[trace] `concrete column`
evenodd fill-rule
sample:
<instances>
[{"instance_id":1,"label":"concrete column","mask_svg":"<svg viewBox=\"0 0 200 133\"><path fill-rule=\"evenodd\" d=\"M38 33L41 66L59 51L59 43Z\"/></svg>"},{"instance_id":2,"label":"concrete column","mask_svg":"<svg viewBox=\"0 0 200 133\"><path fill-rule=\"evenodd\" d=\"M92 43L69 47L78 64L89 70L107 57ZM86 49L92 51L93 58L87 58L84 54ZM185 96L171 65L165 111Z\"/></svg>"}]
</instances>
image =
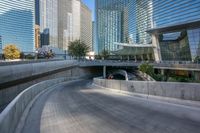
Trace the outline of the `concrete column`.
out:
<instances>
[{"instance_id":1,"label":"concrete column","mask_svg":"<svg viewBox=\"0 0 200 133\"><path fill-rule=\"evenodd\" d=\"M159 44L158 35L156 33L152 33L152 42L154 53L155 61L157 62L161 62L162 61L160 48Z\"/></svg>"},{"instance_id":2,"label":"concrete column","mask_svg":"<svg viewBox=\"0 0 200 133\"><path fill-rule=\"evenodd\" d=\"M147 56L148 61L150 61L150 55L148 53Z\"/></svg>"},{"instance_id":3,"label":"concrete column","mask_svg":"<svg viewBox=\"0 0 200 133\"><path fill-rule=\"evenodd\" d=\"M128 61L131 59L129 58L131 57L127 56Z\"/></svg>"},{"instance_id":4,"label":"concrete column","mask_svg":"<svg viewBox=\"0 0 200 133\"><path fill-rule=\"evenodd\" d=\"M135 54L134 59L135 57L135 62L137 62L137 56Z\"/></svg>"},{"instance_id":5,"label":"concrete column","mask_svg":"<svg viewBox=\"0 0 200 133\"><path fill-rule=\"evenodd\" d=\"M103 77L105 80L106 76L106 66L103 66Z\"/></svg>"},{"instance_id":6,"label":"concrete column","mask_svg":"<svg viewBox=\"0 0 200 133\"><path fill-rule=\"evenodd\" d=\"M194 74L194 76L195 80L200 81L200 72L195 71Z\"/></svg>"},{"instance_id":7,"label":"concrete column","mask_svg":"<svg viewBox=\"0 0 200 133\"><path fill-rule=\"evenodd\" d=\"M144 61L143 55L141 55L141 60Z\"/></svg>"},{"instance_id":8,"label":"concrete column","mask_svg":"<svg viewBox=\"0 0 200 133\"><path fill-rule=\"evenodd\" d=\"M165 70L163 69L161 69L161 75L164 75L165 74Z\"/></svg>"}]
</instances>

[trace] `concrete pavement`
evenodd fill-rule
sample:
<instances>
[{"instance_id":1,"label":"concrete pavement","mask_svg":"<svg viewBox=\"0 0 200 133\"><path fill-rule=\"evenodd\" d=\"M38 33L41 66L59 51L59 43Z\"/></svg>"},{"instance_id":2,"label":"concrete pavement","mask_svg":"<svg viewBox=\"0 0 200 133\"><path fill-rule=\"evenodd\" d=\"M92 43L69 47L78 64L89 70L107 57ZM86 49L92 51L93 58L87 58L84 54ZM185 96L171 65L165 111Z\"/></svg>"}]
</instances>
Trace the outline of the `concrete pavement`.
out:
<instances>
[{"instance_id":1,"label":"concrete pavement","mask_svg":"<svg viewBox=\"0 0 200 133\"><path fill-rule=\"evenodd\" d=\"M136 98L126 95L102 89L96 88L90 85L92 81L83 81L79 82L75 82L68 84L62 84L56 87L54 91L49 92L45 93L40 97L36 101L33 106L29 114L25 123L24 128L22 133L199 133L200 129L200 122L196 120L191 118L199 117L200 112L200 108L194 108L185 106L166 103L152 101L148 101L145 99L140 98Z\"/></svg>"}]
</instances>

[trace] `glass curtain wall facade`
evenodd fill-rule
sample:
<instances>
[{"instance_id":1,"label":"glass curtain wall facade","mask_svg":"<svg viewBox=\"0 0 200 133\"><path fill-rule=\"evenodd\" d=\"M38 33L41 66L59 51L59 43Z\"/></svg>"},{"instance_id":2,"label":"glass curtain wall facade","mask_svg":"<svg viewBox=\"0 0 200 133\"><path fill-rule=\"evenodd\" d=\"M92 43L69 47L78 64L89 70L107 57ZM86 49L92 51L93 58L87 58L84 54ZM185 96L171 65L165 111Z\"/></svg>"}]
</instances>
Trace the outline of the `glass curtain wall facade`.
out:
<instances>
[{"instance_id":1,"label":"glass curtain wall facade","mask_svg":"<svg viewBox=\"0 0 200 133\"><path fill-rule=\"evenodd\" d=\"M0 34L0 55L2 52L2 38Z\"/></svg>"},{"instance_id":2,"label":"glass curtain wall facade","mask_svg":"<svg viewBox=\"0 0 200 133\"><path fill-rule=\"evenodd\" d=\"M81 24L80 16L81 18L81 1L79 0L58 0L58 36L58 46L60 49L67 50L69 42L73 41L77 39L80 39L81 26L80 22Z\"/></svg>"},{"instance_id":3,"label":"glass curtain wall facade","mask_svg":"<svg viewBox=\"0 0 200 133\"><path fill-rule=\"evenodd\" d=\"M40 25L40 0L35 0L35 23L36 25Z\"/></svg>"},{"instance_id":4,"label":"glass curtain wall facade","mask_svg":"<svg viewBox=\"0 0 200 133\"><path fill-rule=\"evenodd\" d=\"M151 37L146 31L152 27L153 22L152 18L153 18L152 10L153 10L152 4L152 0L96 0L96 18L97 24L96 22L97 34L97 42L99 54L102 50L114 51L117 50L117 46L113 43L116 42L124 43L137 44L151 44Z\"/></svg>"},{"instance_id":5,"label":"glass curtain wall facade","mask_svg":"<svg viewBox=\"0 0 200 133\"><path fill-rule=\"evenodd\" d=\"M2 44L4 48L6 44L15 44L21 51L26 52L34 52L35 50L35 36L34 38L35 32L35 0L22 0L18 1L6 0L1 0L0 3L0 34L3 40Z\"/></svg>"},{"instance_id":6,"label":"glass curtain wall facade","mask_svg":"<svg viewBox=\"0 0 200 133\"><path fill-rule=\"evenodd\" d=\"M159 33L159 43L161 50L161 56L163 61L194 61L198 58L200 57L200 25L192 28L188 26L185 26L181 29L177 29L175 28L172 30L167 31ZM200 22L200 1L198 0L176 0L172 1L162 0L153 0L153 27L151 28L158 28L167 27L165 28L175 25L174 27L184 24L195 22Z\"/></svg>"},{"instance_id":7,"label":"glass curtain wall facade","mask_svg":"<svg viewBox=\"0 0 200 133\"><path fill-rule=\"evenodd\" d=\"M167 26L171 25L178 24L195 21L200 20L200 1L198 0L153 0L153 26L152 28Z\"/></svg>"},{"instance_id":8,"label":"glass curtain wall facade","mask_svg":"<svg viewBox=\"0 0 200 133\"><path fill-rule=\"evenodd\" d=\"M105 49L111 51L115 51L117 47L114 42L134 44L153 44L153 40L150 34L145 31L153 29L159 29L166 28L165 31L157 32L157 35L160 46L162 60L179 61L193 61L197 58L200 58L200 29L200 25L195 27L187 26L189 25L184 26L180 29L179 25L183 25L189 23L200 22L200 0L136 0L96 0L96 16L97 44L99 53ZM174 26L172 31L166 30L167 28Z\"/></svg>"},{"instance_id":9,"label":"glass curtain wall facade","mask_svg":"<svg viewBox=\"0 0 200 133\"><path fill-rule=\"evenodd\" d=\"M48 35L49 33L48 38L44 38L44 37L47 37L42 35L41 38L41 40L46 40L48 39L49 42L44 43L44 41L41 41L42 46L43 45L47 45L47 44L53 47L58 47L58 11L58 1L56 0L40 0L40 32L43 34L46 34L47 32L46 32L48 29Z\"/></svg>"},{"instance_id":10,"label":"glass curtain wall facade","mask_svg":"<svg viewBox=\"0 0 200 133\"><path fill-rule=\"evenodd\" d=\"M96 0L96 25L97 37L98 53L100 53L104 50L110 51L114 51L118 48L116 47L118 46L114 45L114 42L124 42L126 37L125 36L126 31L124 31L126 28L125 23L128 23L122 20L127 20L126 15L127 17L127 10L126 8L129 0Z\"/></svg>"},{"instance_id":11,"label":"glass curtain wall facade","mask_svg":"<svg viewBox=\"0 0 200 133\"><path fill-rule=\"evenodd\" d=\"M90 48L89 51L92 51L92 13L90 9L83 3L81 3L81 25L80 40L83 42Z\"/></svg>"},{"instance_id":12,"label":"glass curtain wall facade","mask_svg":"<svg viewBox=\"0 0 200 133\"><path fill-rule=\"evenodd\" d=\"M151 28L152 28L153 18L153 13L152 0L130 0L128 6L128 11L129 15L128 17L128 21L129 29L128 27L129 33L129 43L134 44L151 44L151 37L146 31Z\"/></svg>"},{"instance_id":13,"label":"glass curtain wall facade","mask_svg":"<svg viewBox=\"0 0 200 133\"><path fill-rule=\"evenodd\" d=\"M72 40L73 38L73 21L72 8L72 4L73 0L58 0L58 8L59 6L58 11L58 47L61 49L66 50L67 48L67 46L68 42Z\"/></svg>"}]
</instances>

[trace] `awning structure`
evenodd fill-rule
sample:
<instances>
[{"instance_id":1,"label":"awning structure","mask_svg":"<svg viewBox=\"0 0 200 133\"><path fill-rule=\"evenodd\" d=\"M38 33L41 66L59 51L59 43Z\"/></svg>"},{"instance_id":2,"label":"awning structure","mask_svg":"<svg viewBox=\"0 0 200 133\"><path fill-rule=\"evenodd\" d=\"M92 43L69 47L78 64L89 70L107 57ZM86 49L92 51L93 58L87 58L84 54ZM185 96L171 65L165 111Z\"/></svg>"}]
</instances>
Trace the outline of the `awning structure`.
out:
<instances>
[{"instance_id":1,"label":"awning structure","mask_svg":"<svg viewBox=\"0 0 200 133\"><path fill-rule=\"evenodd\" d=\"M184 29L190 29L198 27L200 27L200 20L197 21L187 22L175 24L174 25L170 25L161 27L153 28L146 31L147 32L152 34L153 33L163 33L171 31L176 31Z\"/></svg>"},{"instance_id":2,"label":"awning structure","mask_svg":"<svg viewBox=\"0 0 200 133\"><path fill-rule=\"evenodd\" d=\"M120 55L125 56L125 55L127 56L131 56L144 55L151 54L155 53L153 51L153 46L148 44L147 45L133 44L135 45L127 44L121 44L117 43L119 44L115 43L118 45L123 46L123 48L113 52L112 53L116 55Z\"/></svg>"}]
</instances>

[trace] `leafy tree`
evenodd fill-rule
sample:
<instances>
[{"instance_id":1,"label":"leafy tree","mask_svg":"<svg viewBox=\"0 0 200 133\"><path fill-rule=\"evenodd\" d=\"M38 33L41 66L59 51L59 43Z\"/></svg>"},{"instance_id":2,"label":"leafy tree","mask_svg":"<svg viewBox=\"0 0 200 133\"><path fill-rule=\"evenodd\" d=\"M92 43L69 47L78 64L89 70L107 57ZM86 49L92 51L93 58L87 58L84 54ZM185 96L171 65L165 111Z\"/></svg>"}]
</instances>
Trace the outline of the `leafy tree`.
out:
<instances>
[{"instance_id":1,"label":"leafy tree","mask_svg":"<svg viewBox=\"0 0 200 133\"><path fill-rule=\"evenodd\" d=\"M76 40L74 41L69 43L68 49L69 55L70 55L79 59L82 57L86 56L86 55L89 51L89 46L88 46L83 42L79 41L81 40Z\"/></svg>"},{"instance_id":2,"label":"leafy tree","mask_svg":"<svg viewBox=\"0 0 200 133\"><path fill-rule=\"evenodd\" d=\"M109 51L108 51L104 49L101 53L100 55L103 59L107 59L109 56Z\"/></svg>"},{"instance_id":3,"label":"leafy tree","mask_svg":"<svg viewBox=\"0 0 200 133\"><path fill-rule=\"evenodd\" d=\"M200 56L196 56L194 60L195 63L200 63Z\"/></svg>"},{"instance_id":4,"label":"leafy tree","mask_svg":"<svg viewBox=\"0 0 200 133\"><path fill-rule=\"evenodd\" d=\"M25 57L25 55L22 51L20 54L20 59L24 59Z\"/></svg>"},{"instance_id":5,"label":"leafy tree","mask_svg":"<svg viewBox=\"0 0 200 133\"><path fill-rule=\"evenodd\" d=\"M56 55L55 54L52 49L48 50L44 49L39 49L38 51L37 58L39 59L43 59L48 58L46 59L52 58Z\"/></svg>"},{"instance_id":6,"label":"leafy tree","mask_svg":"<svg viewBox=\"0 0 200 133\"><path fill-rule=\"evenodd\" d=\"M11 44L10 45L6 45L3 50L3 52L5 59L13 59L11 60L15 59L19 59L20 57L20 51L15 45Z\"/></svg>"},{"instance_id":7,"label":"leafy tree","mask_svg":"<svg viewBox=\"0 0 200 133\"><path fill-rule=\"evenodd\" d=\"M149 75L152 76L154 75L154 71L153 66L148 63L144 63L140 65L139 68L140 71Z\"/></svg>"},{"instance_id":8,"label":"leafy tree","mask_svg":"<svg viewBox=\"0 0 200 133\"><path fill-rule=\"evenodd\" d=\"M27 54L29 55L25 55L25 59L27 59L31 60L35 58L35 56L31 54Z\"/></svg>"}]
</instances>

